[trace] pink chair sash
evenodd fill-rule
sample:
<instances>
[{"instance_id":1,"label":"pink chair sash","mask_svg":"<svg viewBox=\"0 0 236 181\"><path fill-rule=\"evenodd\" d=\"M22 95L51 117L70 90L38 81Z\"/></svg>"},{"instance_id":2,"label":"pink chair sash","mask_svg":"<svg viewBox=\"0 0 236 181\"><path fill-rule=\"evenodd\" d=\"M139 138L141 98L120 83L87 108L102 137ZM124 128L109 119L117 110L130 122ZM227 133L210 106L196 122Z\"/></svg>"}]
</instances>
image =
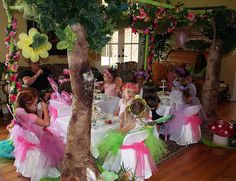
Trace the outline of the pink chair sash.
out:
<instances>
[{"instance_id":1,"label":"pink chair sash","mask_svg":"<svg viewBox=\"0 0 236 181\"><path fill-rule=\"evenodd\" d=\"M17 142L19 143L16 143L21 145L19 149L20 150L15 151L15 156L19 158L20 158L21 161L24 161L26 158L27 151L34 149L36 146L37 145L30 142L21 136L18 136L17 138Z\"/></svg>"},{"instance_id":2,"label":"pink chair sash","mask_svg":"<svg viewBox=\"0 0 236 181\"><path fill-rule=\"evenodd\" d=\"M136 168L136 175L140 177L144 177L145 167L145 161L144 156L147 155L152 172L156 170L156 166L154 162L151 157L150 153L148 149L142 140L142 142L141 142L135 143L132 145L123 145L122 144L121 149L131 149L135 150L136 158L137 167Z\"/></svg>"},{"instance_id":3,"label":"pink chair sash","mask_svg":"<svg viewBox=\"0 0 236 181\"><path fill-rule=\"evenodd\" d=\"M202 123L202 121L197 115L193 115L193 116L188 117L185 119L185 123L186 125L189 124L191 125L192 134L194 139L196 140L200 140L200 136L199 127Z\"/></svg>"}]
</instances>

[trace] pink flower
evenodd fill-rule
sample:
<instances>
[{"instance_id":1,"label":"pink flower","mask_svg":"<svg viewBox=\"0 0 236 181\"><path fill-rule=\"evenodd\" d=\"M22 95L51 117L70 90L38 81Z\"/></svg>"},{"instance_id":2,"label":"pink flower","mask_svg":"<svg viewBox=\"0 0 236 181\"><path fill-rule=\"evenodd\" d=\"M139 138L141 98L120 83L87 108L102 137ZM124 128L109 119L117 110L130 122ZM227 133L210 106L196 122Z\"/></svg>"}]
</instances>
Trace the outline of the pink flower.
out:
<instances>
[{"instance_id":1,"label":"pink flower","mask_svg":"<svg viewBox=\"0 0 236 181\"><path fill-rule=\"evenodd\" d=\"M150 33L150 32L149 28L146 28L143 33L145 34L145 35Z\"/></svg>"},{"instance_id":2,"label":"pink flower","mask_svg":"<svg viewBox=\"0 0 236 181\"><path fill-rule=\"evenodd\" d=\"M10 94L9 98L10 100L10 102L15 102L16 100L16 95L14 94Z\"/></svg>"},{"instance_id":3,"label":"pink flower","mask_svg":"<svg viewBox=\"0 0 236 181\"><path fill-rule=\"evenodd\" d=\"M64 69L63 72L64 75L69 75L70 74L70 70L68 69Z\"/></svg>"},{"instance_id":4,"label":"pink flower","mask_svg":"<svg viewBox=\"0 0 236 181\"><path fill-rule=\"evenodd\" d=\"M9 42L11 37L9 36L7 36L4 40L5 42Z\"/></svg>"},{"instance_id":5,"label":"pink flower","mask_svg":"<svg viewBox=\"0 0 236 181\"><path fill-rule=\"evenodd\" d=\"M144 11L145 10L141 8L140 10L139 8L140 14L140 15L136 17L139 19L145 19L147 15L148 14Z\"/></svg>"},{"instance_id":6,"label":"pink flower","mask_svg":"<svg viewBox=\"0 0 236 181\"><path fill-rule=\"evenodd\" d=\"M17 32L11 31L9 35L9 36L13 37L16 33Z\"/></svg>"},{"instance_id":7,"label":"pink flower","mask_svg":"<svg viewBox=\"0 0 236 181\"><path fill-rule=\"evenodd\" d=\"M137 32L136 28L132 28L132 33L137 33Z\"/></svg>"},{"instance_id":8,"label":"pink flower","mask_svg":"<svg viewBox=\"0 0 236 181\"><path fill-rule=\"evenodd\" d=\"M193 21L195 18L195 14L191 12L189 12L187 16L187 18L189 21Z\"/></svg>"},{"instance_id":9,"label":"pink flower","mask_svg":"<svg viewBox=\"0 0 236 181\"><path fill-rule=\"evenodd\" d=\"M20 82L16 82L16 87L18 91L22 88L22 86Z\"/></svg>"},{"instance_id":10,"label":"pink flower","mask_svg":"<svg viewBox=\"0 0 236 181\"><path fill-rule=\"evenodd\" d=\"M13 82L14 80L14 83L17 79L18 74L14 74L10 76L9 79L9 80Z\"/></svg>"},{"instance_id":11,"label":"pink flower","mask_svg":"<svg viewBox=\"0 0 236 181\"><path fill-rule=\"evenodd\" d=\"M17 70L19 66L15 64L10 65L8 66L8 70L12 71L13 72L17 72Z\"/></svg>"}]
</instances>

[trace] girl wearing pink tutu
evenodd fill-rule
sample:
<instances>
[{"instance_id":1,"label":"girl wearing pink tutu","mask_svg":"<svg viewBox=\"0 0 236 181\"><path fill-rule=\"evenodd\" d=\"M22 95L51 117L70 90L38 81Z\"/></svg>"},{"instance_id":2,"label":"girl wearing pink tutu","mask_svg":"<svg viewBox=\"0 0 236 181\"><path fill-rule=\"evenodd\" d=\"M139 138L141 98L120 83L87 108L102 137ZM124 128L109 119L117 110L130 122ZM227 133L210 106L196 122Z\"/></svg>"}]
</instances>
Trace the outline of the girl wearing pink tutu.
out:
<instances>
[{"instance_id":1,"label":"girl wearing pink tutu","mask_svg":"<svg viewBox=\"0 0 236 181\"><path fill-rule=\"evenodd\" d=\"M15 117L16 117L15 124L12 130L11 135L15 148L14 152L15 160L14 165L16 166L16 170L18 174L28 178L32 181L39 181L43 177L59 177L60 174L56 167L60 164L63 158L64 150L65 146L62 140L47 130L47 128L50 124L50 121L47 104L41 101L41 105L43 113L43 119L37 115L38 92L32 88L26 88L18 93L16 104Z\"/></svg>"}]
</instances>

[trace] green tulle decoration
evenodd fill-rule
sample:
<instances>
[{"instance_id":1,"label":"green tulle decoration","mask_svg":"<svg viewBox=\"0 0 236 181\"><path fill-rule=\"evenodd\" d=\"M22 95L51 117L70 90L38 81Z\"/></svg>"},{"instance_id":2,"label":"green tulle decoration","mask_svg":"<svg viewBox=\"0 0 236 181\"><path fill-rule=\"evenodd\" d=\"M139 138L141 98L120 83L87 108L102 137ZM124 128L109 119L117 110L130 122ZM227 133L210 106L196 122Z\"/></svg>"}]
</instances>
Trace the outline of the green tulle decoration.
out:
<instances>
[{"instance_id":1,"label":"green tulle decoration","mask_svg":"<svg viewBox=\"0 0 236 181\"><path fill-rule=\"evenodd\" d=\"M13 152L14 148L13 144L11 140L4 140L0 141L0 158L14 159Z\"/></svg>"},{"instance_id":2,"label":"green tulle decoration","mask_svg":"<svg viewBox=\"0 0 236 181\"><path fill-rule=\"evenodd\" d=\"M109 152L110 154L116 155L118 152L125 136L126 135L120 132L116 131L114 132L112 132L106 135L103 139L98 145L97 147L99 152L99 156L97 160L97 163L101 165L102 165L106 158Z\"/></svg>"},{"instance_id":3,"label":"green tulle decoration","mask_svg":"<svg viewBox=\"0 0 236 181\"><path fill-rule=\"evenodd\" d=\"M167 146L162 140L158 138L153 134L154 128L157 129L154 127L150 128L146 128L149 133L148 137L146 138L144 142L145 144L148 148L154 160L157 162L167 153Z\"/></svg>"},{"instance_id":4,"label":"green tulle decoration","mask_svg":"<svg viewBox=\"0 0 236 181\"><path fill-rule=\"evenodd\" d=\"M41 178L40 181L60 181L60 177L56 178Z\"/></svg>"}]
</instances>

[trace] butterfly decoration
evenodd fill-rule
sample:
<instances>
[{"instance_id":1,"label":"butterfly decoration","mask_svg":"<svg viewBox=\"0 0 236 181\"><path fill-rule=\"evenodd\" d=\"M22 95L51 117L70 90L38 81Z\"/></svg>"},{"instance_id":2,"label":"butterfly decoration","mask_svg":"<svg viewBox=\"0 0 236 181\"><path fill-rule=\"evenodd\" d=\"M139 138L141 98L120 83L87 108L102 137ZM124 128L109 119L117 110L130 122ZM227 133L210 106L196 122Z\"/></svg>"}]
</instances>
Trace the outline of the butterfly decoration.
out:
<instances>
[{"instance_id":1,"label":"butterfly decoration","mask_svg":"<svg viewBox=\"0 0 236 181\"><path fill-rule=\"evenodd\" d=\"M63 91L60 94L58 90L58 85L53 79L49 78L48 79L48 80L51 86L54 91L54 92L51 93L50 98L52 100L60 102L66 105L71 105L72 103L72 95L67 92Z\"/></svg>"}]
</instances>

